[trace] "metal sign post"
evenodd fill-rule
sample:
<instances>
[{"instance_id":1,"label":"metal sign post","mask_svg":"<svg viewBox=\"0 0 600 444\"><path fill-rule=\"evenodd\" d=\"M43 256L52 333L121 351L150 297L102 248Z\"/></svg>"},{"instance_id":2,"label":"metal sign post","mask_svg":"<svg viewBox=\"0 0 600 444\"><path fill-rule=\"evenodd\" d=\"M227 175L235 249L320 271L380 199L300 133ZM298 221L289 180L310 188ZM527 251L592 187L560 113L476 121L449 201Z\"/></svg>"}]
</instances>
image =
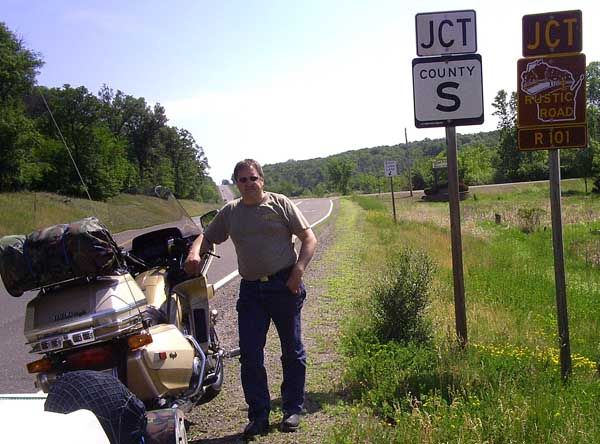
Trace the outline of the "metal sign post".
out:
<instances>
[{"instance_id":1,"label":"metal sign post","mask_svg":"<svg viewBox=\"0 0 600 444\"><path fill-rule=\"evenodd\" d=\"M393 213L394 218L394 222L397 223L397 218L396 213L394 193L393 184L393 177L397 175L397 162L392 160L385 160L384 163L384 169L385 175L390 178L390 185L392 201Z\"/></svg>"},{"instance_id":2,"label":"metal sign post","mask_svg":"<svg viewBox=\"0 0 600 444\"><path fill-rule=\"evenodd\" d=\"M561 375L565 379L569 376L571 369L570 341L569 336L567 303L562 231L561 200L560 169L560 150L554 150L549 153L550 185L551 214L552 222L552 238L553 242L556 296L557 317L559 338L559 351L561 366Z\"/></svg>"},{"instance_id":3,"label":"metal sign post","mask_svg":"<svg viewBox=\"0 0 600 444\"><path fill-rule=\"evenodd\" d=\"M467 343L467 330L460 219L459 192L457 161L456 126L481 124L484 120L484 116L481 55L475 53L477 49L476 32L476 15L474 9L420 14L416 14L417 56L440 56L412 59L415 125L417 128L446 127L448 170L448 185L451 227L452 257L456 327L459 344L464 347Z\"/></svg>"},{"instance_id":4,"label":"metal sign post","mask_svg":"<svg viewBox=\"0 0 600 444\"><path fill-rule=\"evenodd\" d=\"M412 166L412 162L408 149L407 129L405 127L405 141L407 153L408 167L408 181L409 187L410 197L413 197L412 175L411 166Z\"/></svg>"},{"instance_id":5,"label":"metal sign post","mask_svg":"<svg viewBox=\"0 0 600 444\"><path fill-rule=\"evenodd\" d=\"M578 10L573 10L523 16L522 23L523 40L522 53L525 58L518 61L518 97L517 118L519 151L549 149L550 191L556 301L561 373L564 380L571 374L571 363L562 228L560 169L560 148L587 147L586 93L585 70L586 66L585 55L579 53L582 48L582 13Z\"/></svg>"},{"instance_id":6,"label":"metal sign post","mask_svg":"<svg viewBox=\"0 0 600 444\"><path fill-rule=\"evenodd\" d=\"M393 176L390 176L390 183L391 193L393 212L394 222L397 223L396 209L395 204L394 190L393 185Z\"/></svg>"},{"instance_id":7,"label":"metal sign post","mask_svg":"<svg viewBox=\"0 0 600 444\"><path fill-rule=\"evenodd\" d=\"M451 233L453 274L454 282L455 313L456 329L459 342L462 346L466 345L467 339L467 331L463 267L459 196L459 186L457 162L457 154L456 131L455 126L446 126L447 155L448 170L448 186Z\"/></svg>"}]
</instances>

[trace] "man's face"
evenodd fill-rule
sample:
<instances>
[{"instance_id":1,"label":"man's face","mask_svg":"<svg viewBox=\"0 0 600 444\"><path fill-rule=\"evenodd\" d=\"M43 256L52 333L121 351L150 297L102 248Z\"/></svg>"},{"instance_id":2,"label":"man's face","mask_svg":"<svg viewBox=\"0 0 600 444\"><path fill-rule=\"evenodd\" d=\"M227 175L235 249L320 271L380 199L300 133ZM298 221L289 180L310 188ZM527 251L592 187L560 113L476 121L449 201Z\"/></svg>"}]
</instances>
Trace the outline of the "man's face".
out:
<instances>
[{"instance_id":1,"label":"man's face","mask_svg":"<svg viewBox=\"0 0 600 444\"><path fill-rule=\"evenodd\" d=\"M264 181L260 176L254 167L245 167L240 169L237 175L236 184L244 201L257 202L261 200L263 196Z\"/></svg>"}]
</instances>

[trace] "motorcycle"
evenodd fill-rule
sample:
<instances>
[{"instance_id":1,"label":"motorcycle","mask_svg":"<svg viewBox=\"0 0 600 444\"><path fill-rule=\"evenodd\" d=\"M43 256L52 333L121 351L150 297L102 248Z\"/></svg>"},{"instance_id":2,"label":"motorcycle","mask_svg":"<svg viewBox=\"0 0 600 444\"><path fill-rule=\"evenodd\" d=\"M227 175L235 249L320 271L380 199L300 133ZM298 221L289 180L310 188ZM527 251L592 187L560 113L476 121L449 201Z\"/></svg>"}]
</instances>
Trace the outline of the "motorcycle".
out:
<instances>
[{"instance_id":1,"label":"motorcycle","mask_svg":"<svg viewBox=\"0 0 600 444\"><path fill-rule=\"evenodd\" d=\"M167 188L155 187L150 195L141 195L141 205L153 210L147 214L164 214L168 220L143 221L153 226L144 228L132 226L130 218L133 204L130 200L106 204L107 226L120 232L114 234L116 267L112 273L93 277L83 276L41 287L36 297L27 304L24 332L32 353L41 356L27 365L28 372L35 375L35 385L48 394L47 406L58 401L52 390L71 373L85 371L74 391L71 383L69 390L94 399L79 399L75 404L93 407L98 401L98 392L90 393L94 375L109 375L122 384L144 404L147 420L146 442L187 442L183 416L196 405L208 402L219 394L223 381L223 358L236 355L235 351L227 353L220 345L216 329L218 312L210 309L210 300L214 295L213 285L208 282L207 274L215 254L214 250L203 255L200 276L188 277L183 270L183 263L195 238L202 232ZM216 210L200 216L200 225L205 228L216 214Z\"/></svg>"}]
</instances>

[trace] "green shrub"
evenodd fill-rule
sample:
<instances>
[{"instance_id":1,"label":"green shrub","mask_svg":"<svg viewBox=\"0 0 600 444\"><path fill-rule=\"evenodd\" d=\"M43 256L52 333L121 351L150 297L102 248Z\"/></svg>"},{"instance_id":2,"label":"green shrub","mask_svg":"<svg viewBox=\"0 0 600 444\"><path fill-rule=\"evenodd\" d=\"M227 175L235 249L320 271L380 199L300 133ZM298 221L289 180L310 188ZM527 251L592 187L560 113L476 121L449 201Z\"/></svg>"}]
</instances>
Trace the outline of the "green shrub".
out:
<instances>
[{"instance_id":1,"label":"green shrub","mask_svg":"<svg viewBox=\"0 0 600 444\"><path fill-rule=\"evenodd\" d=\"M427 343L431 338L431 326L425 315L425 311L429 303L429 292L434 266L431 260L426 254L412 250L408 248L404 248L392 255L384 271L376 281L372 296L373 310L372 325L376 336L381 343L396 341L402 344L411 342L418 343Z\"/></svg>"},{"instance_id":2,"label":"green shrub","mask_svg":"<svg viewBox=\"0 0 600 444\"><path fill-rule=\"evenodd\" d=\"M517 214L520 221L520 229L525 233L531 233L537 230L540 226L541 217L545 215L546 211L543 209L535 207L523 207L518 209Z\"/></svg>"}]
</instances>

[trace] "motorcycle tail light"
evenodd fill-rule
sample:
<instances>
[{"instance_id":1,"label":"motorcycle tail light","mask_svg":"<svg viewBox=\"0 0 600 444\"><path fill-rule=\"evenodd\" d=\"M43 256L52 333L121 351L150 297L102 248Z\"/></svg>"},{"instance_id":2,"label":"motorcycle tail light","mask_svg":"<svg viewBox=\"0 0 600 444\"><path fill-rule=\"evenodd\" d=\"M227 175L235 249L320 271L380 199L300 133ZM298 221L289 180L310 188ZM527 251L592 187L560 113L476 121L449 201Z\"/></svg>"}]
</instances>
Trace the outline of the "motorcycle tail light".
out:
<instances>
[{"instance_id":1,"label":"motorcycle tail light","mask_svg":"<svg viewBox=\"0 0 600 444\"><path fill-rule=\"evenodd\" d=\"M133 351L153 342L152 337L149 333L142 333L130 336L129 336L127 340L129 348Z\"/></svg>"},{"instance_id":2,"label":"motorcycle tail light","mask_svg":"<svg viewBox=\"0 0 600 444\"><path fill-rule=\"evenodd\" d=\"M27 369L29 373L37 373L48 372L52 370L52 362L47 358L44 358L37 360L27 364Z\"/></svg>"},{"instance_id":3,"label":"motorcycle tail light","mask_svg":"<svg viewBox=\"0 0 600 444\"><path fill-rule=\"evenodd\" d=\"M72 370L95 369L103 369L113 367L116 363L112 346L108 345L103 345L89 348L69 354L65 359L67 366Z\"/></svg>"}]
</instances>

